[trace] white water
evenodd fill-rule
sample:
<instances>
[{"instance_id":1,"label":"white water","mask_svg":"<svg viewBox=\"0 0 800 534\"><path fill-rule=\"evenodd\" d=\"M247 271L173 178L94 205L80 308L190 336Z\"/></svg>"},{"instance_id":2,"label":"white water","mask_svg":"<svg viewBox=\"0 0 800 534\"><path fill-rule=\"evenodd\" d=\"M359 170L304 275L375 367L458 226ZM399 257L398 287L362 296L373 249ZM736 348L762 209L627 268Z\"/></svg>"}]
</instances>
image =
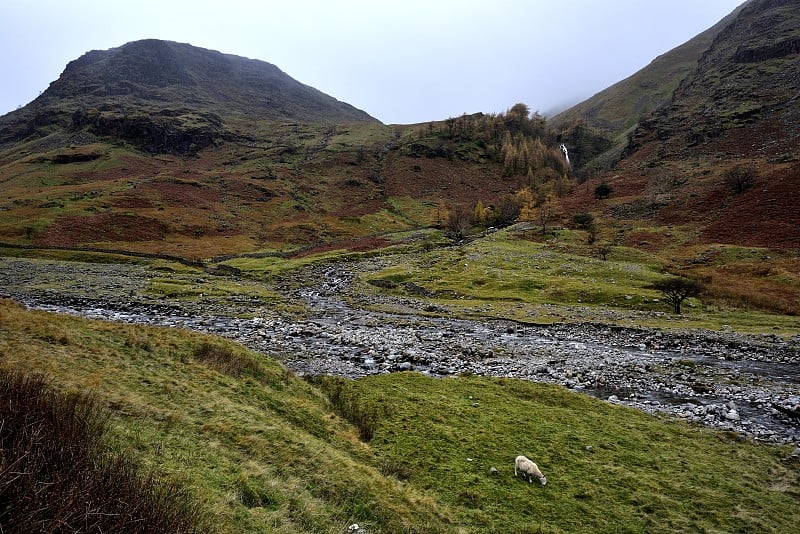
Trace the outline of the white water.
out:
<instances>
[{"instance_id":1,"label":"white water","mask_svg":"<svg viewBox=\"0 0 800 534\"><path fill-rule=\"evenodd\" d=\"M565 144L561 143L560 148L564 155L566 161L569 167L570 166L571 168L571 163L569 157L568 150Z\"/></svg>"}]
</instances>

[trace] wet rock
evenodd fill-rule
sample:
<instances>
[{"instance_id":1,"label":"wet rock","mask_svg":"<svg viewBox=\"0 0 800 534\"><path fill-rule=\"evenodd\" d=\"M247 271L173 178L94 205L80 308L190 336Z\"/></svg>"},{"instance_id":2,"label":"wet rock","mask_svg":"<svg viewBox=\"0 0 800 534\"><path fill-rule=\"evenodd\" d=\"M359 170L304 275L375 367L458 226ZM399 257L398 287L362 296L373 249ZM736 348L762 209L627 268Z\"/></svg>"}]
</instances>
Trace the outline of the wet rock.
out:
<instances>
[{"instance_id":1,"label":"wet rock","mask_svg":"<svg viewBox=\"0 0 800 534\"><path fill-rule=\"evenodd\" d=\"M725 418L730 421L738 421L741 419L739 413L735 410L731 410L725 414Z\"/></svg>"},{"instance_id":2,"label":"wet rock","mask_svg":"<svg viewBox=\"0 0 800 534\"><path fill-rule=\"evenodd\" d=\"M471 374L513 377L559 384L652 413L666 413L717 428L725 428L773 443L800 443L798 412L800 405L800 339L788 343L773 336L746 336L741 334L697 331L669 332L594 324L561 324L539 327L501 321L468 321L420 315L427 304L410 298L358 293L355 275L341 266L314 266L281 289L289 299L305 304L312 313L304 322L280 316L259 303L241 299L182 302L153 298L143 292L151 276L164 276L137 266L79 264L0 258L0 292L38 307L116 321L187 328L230 337L268 355L283 354L284 365L301 374L334 374L351 378L392 371L415 370L434 376ZM344 295L361 306L377 306L402 310L401 314L370 312L347 304ZM41 290L53 278L66 282L60 291ZM361 271L381 267L375 262L356 265ZM240 319L250 313L255 319Z\"/></svg>"},{"instance_id":3,"label":"wet rock","mask_svg":"<svg viewBox=\"0 0 800 534\"><path fill-rule=\"evenodd\" d=\"M413 282L409 282L405 284L405 291L414 296L431 297L435 296L436 293Z\"/></svg>"},{"instance_id":4,"label":"wet rock","mask_svg":"<svg viewBox=\"0 0 800 534\"><path fill-rule=\"evenodd\" d=\"M397 287L397 283L391 280L387 279L371 279L366 282L372 285L380 288L387 289L394 289Z\"/></svg>"}]
</instances>

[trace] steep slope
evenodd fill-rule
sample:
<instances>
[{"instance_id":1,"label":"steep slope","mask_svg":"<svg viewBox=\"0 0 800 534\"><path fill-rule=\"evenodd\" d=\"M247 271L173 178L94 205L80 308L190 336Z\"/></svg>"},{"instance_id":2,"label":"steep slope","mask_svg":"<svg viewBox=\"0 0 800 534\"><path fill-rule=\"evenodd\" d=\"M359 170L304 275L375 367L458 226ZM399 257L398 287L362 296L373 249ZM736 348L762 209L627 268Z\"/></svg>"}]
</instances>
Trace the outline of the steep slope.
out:
<instances>
[{"instance_id":1,"label":"steep slope","mask_svg":"<svg viewBox=\"0 0 800 534\"><path fill-rule=\"evenodd\" d=\"M667 157L715 151L736 157L776 157L795 150L798 145L798 118L800 86L800 6L791 0L753 0L742 9L738 17L721 32L700 59L694 72L682 81L669 104L656 112L634 132L630 149L634 151L651 141L658 140L665 144L662 154Z\"/></svg>"},{"instance_id":2,"label":"steep slope","mask_svg":"<svg viewBox=\"0 0 800 534\"><path fill-rule=\"evenodd\" d=\"M566 212L591 211L602 218L604 242L635 247L660 256L673 273L696 278L706 284L710 295L723 305L756 307L782 313L797 314L797 259L800 252L800 199L800 160L797 155L800 134L800 4L786 0L753 0L721 31L697 63L697 67L679 85L669 103L661 107L633 131L624 156L611 171L593 179L563 203ZM593 190L604 181L613 191L609 199L595 199Z\"/></svg>"},{"instance_id":3,"label":"steep slope","mask_svg":"<svg viewBox=\"0 0 800 534\"><path fill-rule=\"evenodd\" d=\"M694 69L677 87L670 102L656 110L631 133L625 156L616 166L613 173L600 178L610 183L615 193L604 209L619 223L623 221L684 228L682 241L672 232L673 240L660 240L661 244L719 243L787 250L800 250L800 203L794 193L800 186L800 167L796 154L800 136L800 5L789 0L753 0L743 6L717 35ZM742 188L730 182L731 172L737 166L750 176ZM570 202L580 206L577 196L586 200L591 192L586 188Z\"/></svg>"},{"instance_id":4,"label":"steep slope","mask_svg":"<svg viewBox=\"0 0 800 534\"><path fill-rule=\"evenodd\" d=\"M603 153L597 164L601 166L607 165L619 157L627 141L627 136L640 121L647 118L652 112L670 101L673 93L681 81L696 68L698 61L717 35L733 21L743 6L741 6L712 27L679 46L657 57L648 65L629 77L607 88L588 99L560 113L551 119L551 126L560 131L579 164L585 163ZM607 142L587 146L582 142L590 131Z\"/></svg>"},{"instance_id":5,"label":"steep slope","mask_svg":"<svg viewBox=\"0 0 800 534\"><path fill-rule=\"evenodd\" d=\"M119 138L153 152L187 153L196 151L225 138L248 138L248 128L254 121L288 121L310 123L378 122L366 113L293 79L271 64L178 43L151 39L133 42L110 50L89 52L68 64L61 76L38 98L24 108L0 118L0 146L28 138L46 135L56 127L78 130L86 129L96 134Z\"/></svg>"},{"instance_id":6,"label":"steep slope","mask_svg":"<svg viewBox=\"0 0 800 534\"><path fill-rule=\"evenodd\" d=\"M660 212L661 219L671 223L702 222L698 240L793 250L800 249L800 205L795 194L800 186L800 171L796 151L800 141L800 5L789 0L755 0L743 8L737 18L720 33L700 60L695 71L679 85L670 104L657 111L633 133L628 149L629 155L619 168L630 171L660 167L684 183L674 189ZM752 175L743 188L726 182L730 170L737 165L746 167Z\"/></svg>"}]
</instances>

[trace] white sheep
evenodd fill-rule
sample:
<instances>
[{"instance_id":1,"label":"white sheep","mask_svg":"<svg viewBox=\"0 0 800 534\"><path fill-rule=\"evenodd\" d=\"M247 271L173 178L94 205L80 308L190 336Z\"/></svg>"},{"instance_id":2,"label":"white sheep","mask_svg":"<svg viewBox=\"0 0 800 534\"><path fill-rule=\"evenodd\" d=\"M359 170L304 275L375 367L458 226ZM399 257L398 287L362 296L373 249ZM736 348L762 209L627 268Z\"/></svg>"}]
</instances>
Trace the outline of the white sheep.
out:
<instances>
[{"instance_id":1,"label":"white sheep","mask_svg":"<svg viewBox=\"0 0 800 534\"><path fill-rule=\"evenodd\" d=\"M514 474L516 477L519 471L530 482L532 482L533 477L537 477L543 487L546 484L547 480L538 467L536 463L533 462L525 456L516 456Z\"/></svg>"}]
</instances>

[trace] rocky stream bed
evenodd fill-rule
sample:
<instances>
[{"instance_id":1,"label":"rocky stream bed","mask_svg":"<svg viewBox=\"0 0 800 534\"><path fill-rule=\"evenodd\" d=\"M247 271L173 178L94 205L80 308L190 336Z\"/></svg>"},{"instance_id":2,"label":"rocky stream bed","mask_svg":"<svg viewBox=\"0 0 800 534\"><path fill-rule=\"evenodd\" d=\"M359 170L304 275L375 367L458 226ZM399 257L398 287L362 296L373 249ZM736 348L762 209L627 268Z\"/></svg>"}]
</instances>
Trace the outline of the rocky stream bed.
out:
<instances>
[{"instance_id":1,"label":"rocky stream bed","mask_svg":"<svg viewBox=\"0 0 800 534\"><path fill-rule=\"evenodd\" d=\"M613 402L631 406L653 413L661 413L771 443L800 445L800 335L787 340L779 336L695 331L673 332L591 323L536 326L501 320L468 320L449 318L442 308L432 315L430 304L422 300L366 294L358 290L357 273L377 268L374 263L321 265L293 275L281 293L305 305L310 312L302 321L277 313L257 300L240 297L223 299L201 298L183 302L149 295L144 291L149 279L160 274L141 266L67 263L43 260L0 258L0 294L35 308L114 321L186 328L228 337L278 359L298 374L328 373L353 378L371 374L413 370L436 376L464 374L509 377L557 384ZM365 308L390 301L397 313L371 311Z\"/></svg>"}]
</instances>

